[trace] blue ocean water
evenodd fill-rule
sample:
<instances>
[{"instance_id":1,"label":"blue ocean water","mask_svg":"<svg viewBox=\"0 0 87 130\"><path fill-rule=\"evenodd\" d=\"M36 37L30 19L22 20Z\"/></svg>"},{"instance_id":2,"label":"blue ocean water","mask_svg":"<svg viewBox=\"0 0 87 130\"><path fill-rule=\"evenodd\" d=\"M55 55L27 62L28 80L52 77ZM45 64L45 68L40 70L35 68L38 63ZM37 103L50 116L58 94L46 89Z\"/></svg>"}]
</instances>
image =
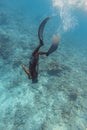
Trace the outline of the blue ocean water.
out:
<instances>
[{"instance_id":1,"label":"blue ocean water","mask_svg":"<svg viewBox=\"0 0 87 130\"><path fill-rule=\"evenodd\" d=\"M81 1L81 0L76 1L68 0L38 0L34 1L30 0L0 0L0 130L87 130L87 4L86 0ZM52 43L52 38L54 34L59 35L60 37L60 41L58 49L53 53L47 57L45 56L40 56L39 61L39 66L38 83L32 84L31 79L30 81L20 65L24 64L28 67L29 60L31 55L33 51L37 46L39 42L38 35L38 29L41 22L48 16L52 17L47 23L44 29L43 37L44 41L44 46L40 49L43 51L47 51L50 47Z\"/></svg>"}]
</instances>

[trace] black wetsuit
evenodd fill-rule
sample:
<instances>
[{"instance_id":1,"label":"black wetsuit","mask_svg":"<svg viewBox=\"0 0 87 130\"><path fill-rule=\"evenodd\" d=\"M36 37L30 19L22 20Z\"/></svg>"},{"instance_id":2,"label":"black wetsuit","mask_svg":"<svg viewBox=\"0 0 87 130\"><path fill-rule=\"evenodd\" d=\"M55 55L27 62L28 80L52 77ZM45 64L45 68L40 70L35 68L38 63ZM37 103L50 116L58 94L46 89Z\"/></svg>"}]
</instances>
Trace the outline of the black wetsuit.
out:
<instances>
[{"instance_id":1,"label":"black wetsuit","mask_svg":"<svg viewBox=\"0 0 87 130\"><path fill-rule=\"evenodd\" d=\"M43 32L45 25L49 19L49 17L48 17L44 19L41 23L38 30L38 36L40 43L33 52L29 62L29 69L31 76L33 84L34 82L35 84L38 80L38 68L39 54L43 55L41 54L47 54L43 52L38 52L41 46L43 46ZM29 77L30 79L30 76Z\"/></svg>"},{"instance_id":2,"label":"black wetsuit","mask_svg":"<svg viewBox=\"0 0 87 130\"><path fill-rule=\"evenodd\" d=\"M31 56L29 64L29 70L31 74L32 78L32 81L33 83L38 81L38 65L39 57L38 53L36 54Z\"/></svg>"},{"instance_id":3,"label":"black wetsuit","mask_svg":"<svg viewBox=\"0 0 87 130\"><path fill-rule=\"evenodd\" d=\"M39 44L35 49L32 54L29 62L29 69L27 69L24 65L22 66L24 70L27 74L30 80L31 78L33 83L37 83L38 81L38 69L39 55L44 55L48 56L56 50L58 46L58 42L60 42L58 40L54 40L51 46L47 52L43 52L39 51L40 47L44 45L43 40L43 33L45 25L49 19L51 17L48 17L44 19L40 25L38 31Z\"/></svg>"}]
</instances>

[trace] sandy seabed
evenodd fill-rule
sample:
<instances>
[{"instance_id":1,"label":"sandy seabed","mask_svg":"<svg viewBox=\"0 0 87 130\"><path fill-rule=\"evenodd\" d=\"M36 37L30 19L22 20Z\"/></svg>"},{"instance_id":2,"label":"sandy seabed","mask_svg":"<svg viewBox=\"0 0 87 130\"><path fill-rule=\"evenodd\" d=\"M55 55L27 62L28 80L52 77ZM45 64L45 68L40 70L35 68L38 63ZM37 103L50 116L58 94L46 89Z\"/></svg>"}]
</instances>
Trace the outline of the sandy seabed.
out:
<instances>
[{"instance_id":1,"label":"sandy seabed","mask_svg":"<svg viewBox=\"0 0 87 130\"><path fill-rule=\"evenodd\" d=\"M37 26L31 22L25 26L22 15L19 17L15 16L15 22L13 16L9 15L5 12L1 12L0 15L0 130L86 130L87 128L87 58L87 54L86 49L82 49L81 51L77 50L74 46L67 43L61 38L59 49L52 55L48 57L44 56L40 56L39 67L39 80L37 84L32 84L32 83L22 69L21 64L23 63L28 66L29 58L33 50L37 45L38 41L37 34ZM49 38L50 36L48 32L45 33L48 34L48 38L46 38L47 45L45 45L44 49L49 48Z\"/></svg>"}]
</instances>

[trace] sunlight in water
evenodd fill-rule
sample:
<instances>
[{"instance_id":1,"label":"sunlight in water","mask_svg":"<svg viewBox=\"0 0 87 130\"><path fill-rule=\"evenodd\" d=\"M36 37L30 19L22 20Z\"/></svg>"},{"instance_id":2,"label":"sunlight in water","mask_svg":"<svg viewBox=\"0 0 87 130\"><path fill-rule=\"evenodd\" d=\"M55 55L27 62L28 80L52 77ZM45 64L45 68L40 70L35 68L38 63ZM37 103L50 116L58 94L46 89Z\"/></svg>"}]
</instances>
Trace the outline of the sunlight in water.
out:
<instances>
[{"instance_id":1,"label":"sunlight in water","mask_svg":"<svg viewBox=\"0 0 87 130\"><path fill-rule=\"evenodd\" d=\"M55 6L60 7L60 8L64 6L64 5L67 6L68 4L69 8L70 6L73 7L77 8L75 7L80 8L84 10L87 10L87 0L73 0L75 1L71 0L52 0L53 2L53 6ZM66 5L65 5L65 4L66 4Z\"/></svg>"},{"instance_id":2,"label":"sunlight in water","mask_svg":"<svg viewBox=\"0 0 87 130\"><path fill-rule=\"evenodd\" d=\"M62 22L62 27L65 32L70 30L74 28L78 25L78 22L76 18L73 14L74 9L78 8L83 10L86 11L87 9L87 1L86 0L80 1L82 0L73 0L75 1L69 0L52 0L53 4L53 7L58 9L59 13L60 11L60 15ZM57 16L57 13L56 14Z\"/></svg>"}]
</instances>

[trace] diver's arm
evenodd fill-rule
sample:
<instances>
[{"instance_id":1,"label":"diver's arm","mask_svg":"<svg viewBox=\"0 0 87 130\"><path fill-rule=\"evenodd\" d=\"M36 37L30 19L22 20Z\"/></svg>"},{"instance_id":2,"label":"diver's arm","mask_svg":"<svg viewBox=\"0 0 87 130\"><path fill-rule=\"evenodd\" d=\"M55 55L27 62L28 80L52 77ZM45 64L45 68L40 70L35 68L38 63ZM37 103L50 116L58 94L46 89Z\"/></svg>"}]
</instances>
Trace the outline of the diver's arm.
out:
<instances>
[{"instance_id":1,"label":"diver's arm","mask_svg":"<svg viewBox=\"0 0 87 130\"><path fill-rule=\"evenodd\" d=\"M31 74L29 70L26 66L22 64L22 67L23 69L30 78L32 78Z\"/></svg>"}]
</instances>

